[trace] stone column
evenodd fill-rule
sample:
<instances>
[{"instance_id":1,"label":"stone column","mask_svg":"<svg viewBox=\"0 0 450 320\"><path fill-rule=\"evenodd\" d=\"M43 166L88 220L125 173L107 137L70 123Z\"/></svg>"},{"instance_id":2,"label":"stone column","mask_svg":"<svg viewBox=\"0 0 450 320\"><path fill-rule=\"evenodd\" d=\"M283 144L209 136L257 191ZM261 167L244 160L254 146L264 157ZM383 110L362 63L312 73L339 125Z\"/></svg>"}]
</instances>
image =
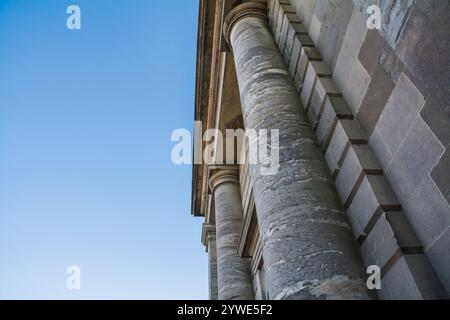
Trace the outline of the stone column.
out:
<instances>
[{"instance_id":1,"label":"stone column","mask_svg":"<svg viewBox=\"0 0 450 320\"><path fill-rule=\"evenodd\" d=\"M238 170L219 169L213 170L209 183L214 194L215 208L217 259L218 293L219 300L250 300L254 299L249 260L241 257L237 254L239 241L243 226L243 213L241 203L241 197L239 189Z\"/></svg>"},{"instance_id":2,"label":"stone column","mask_svg":"<svg viewBox=\"0 0 450 320\"><path fill-rule=\"evenodd\" d=\"M261 164L251 165L250 169L263 249L263 257L268 280L267 285L271 299L366 299L365 275L361 258L325 163L323 155L317 144L314 133L310 128L291 78L268 27L266 15L266 5L259 2L244 2L233 9L226 17L224 28L225 36L233 51L242 105L242 110L246 129L279 129L279 170L277 174L270 176L261 174Z\"/></svg>"},{"instance_id":3,"label":"stone column","mask_svg":"<svg viewBox=\"0 0 450 320\"><path fill-rule=\"evenodd\" d=\"M217 257L216 242L216 238L215 229L211 230L213 231L207 233L207 246L209 265L209 300L218 300L217 265Z\"/></svg>"}]
</instances>

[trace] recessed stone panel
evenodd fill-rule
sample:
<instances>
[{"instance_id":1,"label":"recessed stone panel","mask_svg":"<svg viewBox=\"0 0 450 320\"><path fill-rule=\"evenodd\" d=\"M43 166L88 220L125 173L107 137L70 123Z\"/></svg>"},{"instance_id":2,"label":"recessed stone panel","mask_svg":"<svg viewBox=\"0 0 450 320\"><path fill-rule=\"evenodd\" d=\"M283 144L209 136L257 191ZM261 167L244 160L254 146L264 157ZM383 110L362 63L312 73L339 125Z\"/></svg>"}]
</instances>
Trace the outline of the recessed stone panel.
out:
<instances>
[{"instance_id":1,"label":"recessed stone panel","mask_svg":"<svg viewBox=\"0 0 450 320\"><path fill-rule=\"evenodd\" d=\"M394 189L397 193L400 201L404 203L408 200L424 178L428 175L441 157L444 151L443 147L436 138L424 121L418 116L411 129L406 136L401 144L388 167L386 173ZM387 136L384 140L391 139L395 139Z\"/></svg>"},{"instance_id":2,"label":"recessed stone panel","mask_svg":"<svg viewBox=\"0 0 450 320\"><path fill-rule=\"evenodd\" d=\"M338 119L352 119L353 117L346 104L344 100L340 97L330 97L325 101L323 113L321 117L316 131L316 135L321 146L323 150L327 149L331 138L337 123Z\"/></svg>"},{"instance_id":3,"label":"recessed stone panel","mask_svg":"<svg viewBox=\"0 0 450 320\"><path fill-rule=\"evenodd\" d=\"M400 257L392 267L387 272L382 279L382 288L378 293L381 299L390 300L411 300L434 299L442 299L447 297L434 271L425 255L419 254L417 255L409 255Z\"/></svg>"},{"instance_id":4,"label":"recessed stone panel","mask_svg":"<svg viewBox=\"0 0 450 320\"><path fill-rule=\"evenodd\" d=\"M336 183L337 190L342 202L347 207L351 206L351 201L361 182L364 175L382 175L382 170L378 162L370 149L367 145L351 145L346 155L341 168L337 174Z\"/></svg>"},{"instance_id":5,"label":"recessed stone panel","mask_svg":"<svg viewBox=\"0 0 450 320\"><path fill-rule=\"evenodd\" d=\"M431 263L434 267L442 282L447 291L450 292L450 273L449 269L450 263L450 226L439 238L426 252L429 258Z\"/></svg>"},{"instance_id":6,"label":"recessed stone panel","mask_svg":"<svg viewBox=\"0 0 450 320\"><path fill-rule=\"evenodd\" d=\"M331 77L331 71L327 65L327 64L322 61L310 61L307 70L305 78L304 85L301 95L301 99L303 104L305 108L308 108L312 92L314 88L317 77Z\"/></svg>"},{"instance_id":7,"label":"recessed stone panel","mask_svg":"<svg viewBox=\"0 0 450 320\"><path fill-rule=\"evenodd\" d=\"M447 201L440 192L430 177L426 177L412 196L409 201L404 207L404 211L415 230L425 249L428 249L450 225L450 208Z\"/></svg>"},{"instance_id":8,"label":"recessed stone panel","mask_svg":"<svg viewBox=\"0 0 450 320\"><path fill-rule=\"evenodd\" d=\"M388 147L391 154L395 153L397 149L401 144L424 104L424 98L418 90L405 74L402 74L394 89L382 114L377 125L378 132L383 138Z\"/></svg>"},{"instance_id":9,"label":"recessed stone panel","mask_svg":"<svg viewBox=\"0 0 450 320\"><path fill-rule=\"evenodd\" d=\"M366 136L355 120L342 119L338 120L338 121L329 145L325 154L325 158L333 176L335 176L340 168L342 162L346 152L349 147L348 145L352 143L364 143L366 140Z\"/></svg>"},{"instance_id":10,"label":"recessed stone panel","mask_svg":"<svg viewBox=\"0 0 450 320\"><path fill-rule=\"evenodd\" d=\"M374 71L368 88L357 114L357 117L365 131L370 135L371 135L391 95L395 86L395 84L381 66L377 66Z\"/></svg>"},{"instance_id":11,"label":"recessed stone panel","mask_svg":"<svg viewBox=\"0 0 450 320\"><path fill-rule=\"evenodd\" d=\"M356 114L370 82L370 76L361 64L357 56L361 47L362 43L365 38L367 29L367 18L355 7L352 14L336 64L333 75L337 86L342 90L344 97L353 113Z\"/></svg>"},{"instance_id":12,"label":"recessed stone panel","mask_svg":"<svg viewBox=\"0 0 450 320\"><path fill-rule=\"evenodd\" d=\"M355 224L354 230L357 230L356 237L359 237L372 229L378 215L383 211L400 210L401 207L387 180L384 176L373 176L369 175L364 177L347 211L352 220Z\"/></svg>"}]
</instances>

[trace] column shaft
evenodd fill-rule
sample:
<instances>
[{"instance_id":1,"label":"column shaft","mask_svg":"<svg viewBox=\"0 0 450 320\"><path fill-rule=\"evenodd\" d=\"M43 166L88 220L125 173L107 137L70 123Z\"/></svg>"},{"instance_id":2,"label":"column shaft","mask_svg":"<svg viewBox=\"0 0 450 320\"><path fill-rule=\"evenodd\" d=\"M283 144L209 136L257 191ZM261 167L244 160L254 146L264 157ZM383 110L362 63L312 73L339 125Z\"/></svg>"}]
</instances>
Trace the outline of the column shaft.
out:
<instances>
[{"instance_id":1,"label":"column shaft","mask_svg":"<svg viewBox=\"0 0 450 320\"><path fill-rule=\"evenodd\" d=\"M247 2L233 9L227 17L225 32L233 51L235 62L242 105L242 110L246 129L278 129L280 137L279 145L280 163L278 174L272 176L262 175L260 164L251 165L250 169L263 249L264 264L268 277L268 288L271 299L366 299L367 295L365 286L363 265L357 246L352 237L350 227L344 214L321 152L317 145L315 135L309 126L298 96L285 64L275 43L264 16L265 8L260 4Z\"/></svg>"},{"instance_id":2,"label":"column shaft","mask_svg":"<svg viewBox=\"0 0 450 320\"><path fill-rule=\"evenodd\" d=\"M217 258L218 294L220 300L250 300L254 299L251 276L249 260L241 257L237 255L239 240L243 225L243 213L241 203L241 197L238 184L237 171L232 171L222 170L212 176L210 184L214 192L215 206Z\"/></svg>"}]
</instances>

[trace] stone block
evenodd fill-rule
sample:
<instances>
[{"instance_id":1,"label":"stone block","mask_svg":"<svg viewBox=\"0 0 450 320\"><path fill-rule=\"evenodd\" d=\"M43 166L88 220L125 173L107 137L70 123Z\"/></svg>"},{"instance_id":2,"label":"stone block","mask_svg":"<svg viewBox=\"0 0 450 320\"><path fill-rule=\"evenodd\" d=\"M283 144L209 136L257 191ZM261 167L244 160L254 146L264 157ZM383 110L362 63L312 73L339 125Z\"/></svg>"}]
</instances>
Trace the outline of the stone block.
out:
<instances>
[{"instance_id":1,"label":"stone block","mask_svg":"<svg viewBox=\"0 0 450 320\"><path fill-rule=\"evenodd\" d=\"M343 98L339 97L329 97L325 102L322 115L317 128L316 133L319 143L323 150L327 149L331 138L336 126L338 119L353 119L353 116L349 110Z\"/></svg>"},{"instance_id":2,"label":"stone block","mask_svg":"<svg viewBox=\"0 0 450 320\"><path fill-rule=\"evenodd\" d=\"M450 202L450 151L448 148L447 150L432 171L431 176L436 185L446 199L449 204Z\"/></svg>"},{"instance_id":3,"label":"stone block","mask_svg":"<svg viewBox=\"0 0 450 320\"><path fill-rule=\"evenodd\" d=\"M309 119L313 129L315 130L321 116L325 102L328 96L340 96L340 91L336 87L333 80L330 78L324 78L318 77L313 92L310 105L306 106L307 111Z\"/></svg>"},{"instance_id":4,"label":"stone block","mask_svg":"<svg viewBox=\"0 0 450 320\"><path fill-rule=\"evenodd\" d=\"M273 32L275 32L278 15L279 7L279 1L273 1L273 5L272 9L271 14L269 17L269 23L271 28Z\"/></svg>"},{"instance_id":5,"label":"stone block","mask_svg":"<svg viewBox=\"0 0 450 320\"><path fill-rule=\"evenodd\" d=\"M404 211L412 225L416 231L418 236L426 250L433 244L450 225L450 208L446 200L433 182L431 178L427 176L404 207Z\"/></svg>"},{"instance_id":6,"label":"stone block","mask_svg":"<svg viewBox=\"0 0 450 320\"><path fill-rule=\"evenodd\" d=\"M295 14L297 13L287 13L286 15L291 23L299 23L301 24L302 22L300 18Z\"/></svg>"},{"instance_id":7,"label":"stone block","mask_svg":"<svg viewBox=\"0 0 450 320\"><path fill-rule=\"evenodd\" d=\"M292 49L294 41L294 38L296 33L292 23L289 23L286 41L285 48L283 52L283 57L285 61L287 66L289 66L291 57Z\"/></svg>"},{"instance_id":8,"label":"stone block","mask_svg":"<svg viewBox=\"0 0 450 320\"><path fill-rule=\"evenodd\" d=\"M310 47L314 47L314 44L312 40L308 35L304 34L299 34L299 33L295 36L297 36L302 46Z\"/></svg>"},{"instance_id":9,"label":"stone block","mask_svg":"<svg viewBox=\"0 0 450 320\"><path fill-rule=\"evenodd\" d=\"M423 106L425 101L423 96L405 74L402 74L399 79L378 122L377 126L378 132L382 137L387 145L391 154L395 153L397 149L401 144Z\"/></svg>"},{"instance_id":10,"label":"stone block","mask_svg":"<svg viewBox=\"0 0 450 320\"><path fill-rule=\"evenodd\" d=\"M395 86L395 84L381 66L377 66L373 72L373 74L369 86L356 116L369 136L371 135L391 95Z\"/></svg>"},{"instance_id":11,"label":"stone block","mask_svg":"<svg viewBox=\"0 0 450 320\"><path fill-rule=\"evenodd\" d=\"M268 16L269 26L272 27L273 17L273 12L276 0L269 0L268 3Z\"/></svg>"},{"instance_id":12,"label":"stone block","mask_svg":"<svg viewBox=\"0 0 450 320\"><path fill-rule=\"evenodd\" d=\"M317 44L317 48L322 52L324 59L333 70L341 48L344 38L353 10L353 1L328 1L328 5L327 5L324 18L321 25L321 28Z\"/></svg>"},{"instance_id":13,"label":"stone block","mask_svg":"<svg viewBox=\"0 0 450 320\"><path fill-rule=\"evenodd\" d=\"M411 300L434 299L443 299L447 297L434 271L424 254L418 254L416 255L406 255L399 258L395 263L385 274L382 279L381 290L378 292L381 299L392 300Z\"/></svg>"},{"instance_id":14,"label":"stone block","mask_svg":"<svg viewBox=\"0 0 450 320\"><path fill-rule=\"evenodd\" d=\"M307 109L307 115L312 129L315 130L317 126L320 117L320 113L324 102L324 98L320 97L316 90L314 90L312 96L310 104L308 108Z\"/></svg>"},{"instance_id":15,"label":"stone block","mask_svg":"<svg viewBox=\"0 0 450 320\"><path fill-rule=\"evenodd\" d=\"M317 43L318 39L321 29L322 22L324 19L325 12L328 2L327 0L317 0L316 3L314 10L314 13L312 17L311 24L309 30L309 32L314 40L314 43Z\"/></svg>"},{"instance_id":16,"label":"stone block","mask_svg":"<svg viewBox=\"0 0 450 320\"><path fill-rule=\"evenodd\" d=\"M289 5L284 4L280 4L279 11L278 16L279 14L278 20L279 24L274 35L275 37L275 41L279 47L282 41L283 34L286 34L289 21L287 16L285 15L289 13L294 13L295 15L295 10Z\"/></svg>"},{"instance_id":17,"label":"stone block","mask_svg":"<svg viewBox=\"0 0 450 320\"><path fill-rule=\"evenodd\" d=\"M426 252L428 257L436 272L440 278L447 292L450 293L450 273L449 269L450 263L450 226Z\"/></svg>"},{"instance_id":18,"label":"stone block","mask_svg":"<svg viewBox=\"0 0 450 320\"><path fill-rule=\"evenodd\" d=\"M341 119L337 123L332 137L329 146L326 151L325 156L326 161L331 172L335 177L340 168L343 160L345 156L345 153L348 149L350 144L361 144L367 142L366 136L358 124L355 120Z\"/></svg>"},{"instance_id":19,"label":"stone block","mask_svg":"<svg viewBox=\"0 0 450 320\"><path fill-rule=\"evenodd\" d=\"M289 73L293 79L295 76L295 72L297 68L298 62L300 55L300 51L302 46L300 41L298 37L294 36L293 42L291 55L288 69Z\"/></svg>"},{"instance_id":20,"label":"stone block","mask_svg":"<svg viewBox=\"0 0 450 320\"><path fill-rule=\"evenodd\" d=\"M404 24L396 49L396 53L404 63L407 69L414 73L414 78L418 80L416 84L425 97L431 94L439 101L445 101L444 107L447 109L447 115L450 110L450 92L449 88L450 70L450 49L449 32L450 10L450 3L447 1L431 0L433 1L416 1L408 19Z\"/></svg>"},{"instance_id":21,"label":"stone block","mask_svg":"<svg viewBox=\"0 0 450 320\"><path fill-rule=\"evenodd\" d=\"M372 30L368 30L365 37L358 55L359 60L370 76L374 74L375 70L378 65L382 50L387 44L377 29Z\"/></svg>"},{"instance_id":22,"label":"stone block","mask_svg":"<svg viewBox=\"0 0 450 320\"><path fill-rule=\"evenodd\" d=\"M370 76L359 61L357 56L367 31L367 18L356 8L354 8L350 22L348 26L336 64L333 75L337 86L342 90L344 97L353 113L356 114L359 107L364 96L370 81Z\"/></svg>"},{"instance_id":23,"label":"stone block","mask_svg":"<svg viewBox=\"0 0 450 320\"><path fill-rule=\"evenodd\" d=\"M438 101L435 97L428 97L424 106L420 114L423 119L434 133L440 141L446 148L450 148L450 132L449 128L450 124L450 111L447 105L450 103L447 103L443 100Z\"/></svg>"},{"instance_id":24,"label":"stone block","mask_svg":"<svg viewBox=\"0 0 450 320\"><path fill-rule=\"evenodd\" d=\"M382 212L397 211L401 209L401 205L399 204L398 200L385 177L381 175L366 175L363 179L347 211L347 213L351 221L357 239L366 234L371 230Z\"/></svg>"},{"instance_id":25,"label":"stone block","mask_svg":"<svg viewBox=\"0 0 450 320\"><path fill-rule=\"evenodd\" d=\"M367 145L351 145L342 163L341 169L339 171L336 178L336 185L338 193L342 202L347 209L350 206L351 202L363 179L364 175L380 175L383 173L381 168L373 153Z\"/></svg>"},{"instance_id":26,"label":"stone block","mask_svg":"<svg viewBox=\"0 0 450 320\"><path fill-rule=\"evenodd\" d=\"M294 81L303 83L306 73L309 62L310 61L322 61L322 59L319 52L318 52L316 48L312 47L302 47L301 49L300 56L297 69L296 71Z\"/></svg>"},{"instance_id":27,"label":"stone block","mask_svg":"<svg viewBox=\"0 0 450 320\"><path fill-rule=\"evenodd\" d=\"M285 15L283 19L282 27L280 33L279 45L278 46L280 50L280 51L283 55L285 49L288 33L288 31L290 23L286 15Z\"/></svg>"},{"instance_id":28,"label":"stone block","mask_svg":"<svg viewBox=\"0 0 450 320\"><path fill-rule=\"evenodd\" d=\"M298 34L303 34L307 33L306 29L304 27L301 23L297 23L290 21L289 22L287 34L286 43L284 50L285 51L282 51L283 56L287 65L289 65L291 57L294 39Z\"/></svg>"},{"instance_id":29,"label":"stone block","mask_svg":"<svg viewBox=\"0 0 450 320\"><path fill-rule=\"evenodd\" d=\"M327 64L322 61L309 61L308 65L303 86L303 89L301 93L301 100L305 108L310 105L309 104L311 97L316 81L318 77L331 77L331 71L327 65Z\"/></svg>"},{"instance_id":30,"label":"stone block","mask_svg":"<svg viewBox=\"0 0 450 320\"><path fill-rule=\"evenodd\" d=\"M280 4L278 8L277 17L276 15L276 20L274 28L274 38L277 45L278 45L279 41L279 37L281 32L282 25L284 20L284 11L282 5Z\"/></svg>"},{"instance_id":31,"label":"stone block","mask_svg":"<svg viewBox=\"0 0 450 320\"><path fill-rule=\"evenodd\" d=\"M402 212L388 212L381 215L362 244L361 248L364 259L367 265L376 265L383 269L386 266L388 262L396 253L399 254L403 253L408 254L422 254L423 250L419 241L415 236L414 232Z\"/></svg>"},{"instance_id":32,"label":"stone block","mask_svg":"<svg viewBox=\"0 0 450 320\"><path fill-rule=\"evenodd\" d=\"M393 157L391 162L386 170L386 174L398 196L401 202L406 203L412 194L417 188L421 182L430 172L439 160L445 150L425 123L420 117L417 117L411 129L400 145L396 153Z\"/></svg>"},{"instance_id":33,"label":"stone block","mask_svg":"<svg viewBox=\"0 0 450 320\"><path fill-rule=\"evenodd\" d=\"M369 140L369 144L372 149L376 155L381 164L383 168L386 168L389 164L392 158L392 154L389 149L387 145L379 132L377 128L375 128L375 129L371 135Z\"/></svg>"}]
</instances>

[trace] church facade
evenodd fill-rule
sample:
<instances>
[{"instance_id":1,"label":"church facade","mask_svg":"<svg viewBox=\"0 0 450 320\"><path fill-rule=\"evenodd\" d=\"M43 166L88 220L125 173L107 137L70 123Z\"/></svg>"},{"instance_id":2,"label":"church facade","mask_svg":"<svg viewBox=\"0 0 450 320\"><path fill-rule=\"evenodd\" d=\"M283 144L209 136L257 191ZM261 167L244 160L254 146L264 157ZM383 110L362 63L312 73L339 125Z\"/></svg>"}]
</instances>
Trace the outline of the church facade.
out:
<instances>
[{"instance_id":1,"label":"church facade","mask_svg":"<svg viewBox=\"0 0 450 320\"><path fill-rule=\"evenodd\" d=\"M195 129L194 154L201 154L207 145L217 154L227 153L222 143L203 137L209 128L225 133L227 129L258 130L277 130L279 144L277 148L278 161L276 174L264 174L264 164L242 162L254 140L237 149L233 164L227 161L204 161L193 165L192 186L192 215L204 219L201 238L208 254L210 299L447 299L450 292L450 67L449 57L450 3L443 0L406 1L362 0L200 0L196 80L195 120L199 125ZM372 271L379 274L379 283L369 287L367 280Z\"/></svg>"}]
</instances>

